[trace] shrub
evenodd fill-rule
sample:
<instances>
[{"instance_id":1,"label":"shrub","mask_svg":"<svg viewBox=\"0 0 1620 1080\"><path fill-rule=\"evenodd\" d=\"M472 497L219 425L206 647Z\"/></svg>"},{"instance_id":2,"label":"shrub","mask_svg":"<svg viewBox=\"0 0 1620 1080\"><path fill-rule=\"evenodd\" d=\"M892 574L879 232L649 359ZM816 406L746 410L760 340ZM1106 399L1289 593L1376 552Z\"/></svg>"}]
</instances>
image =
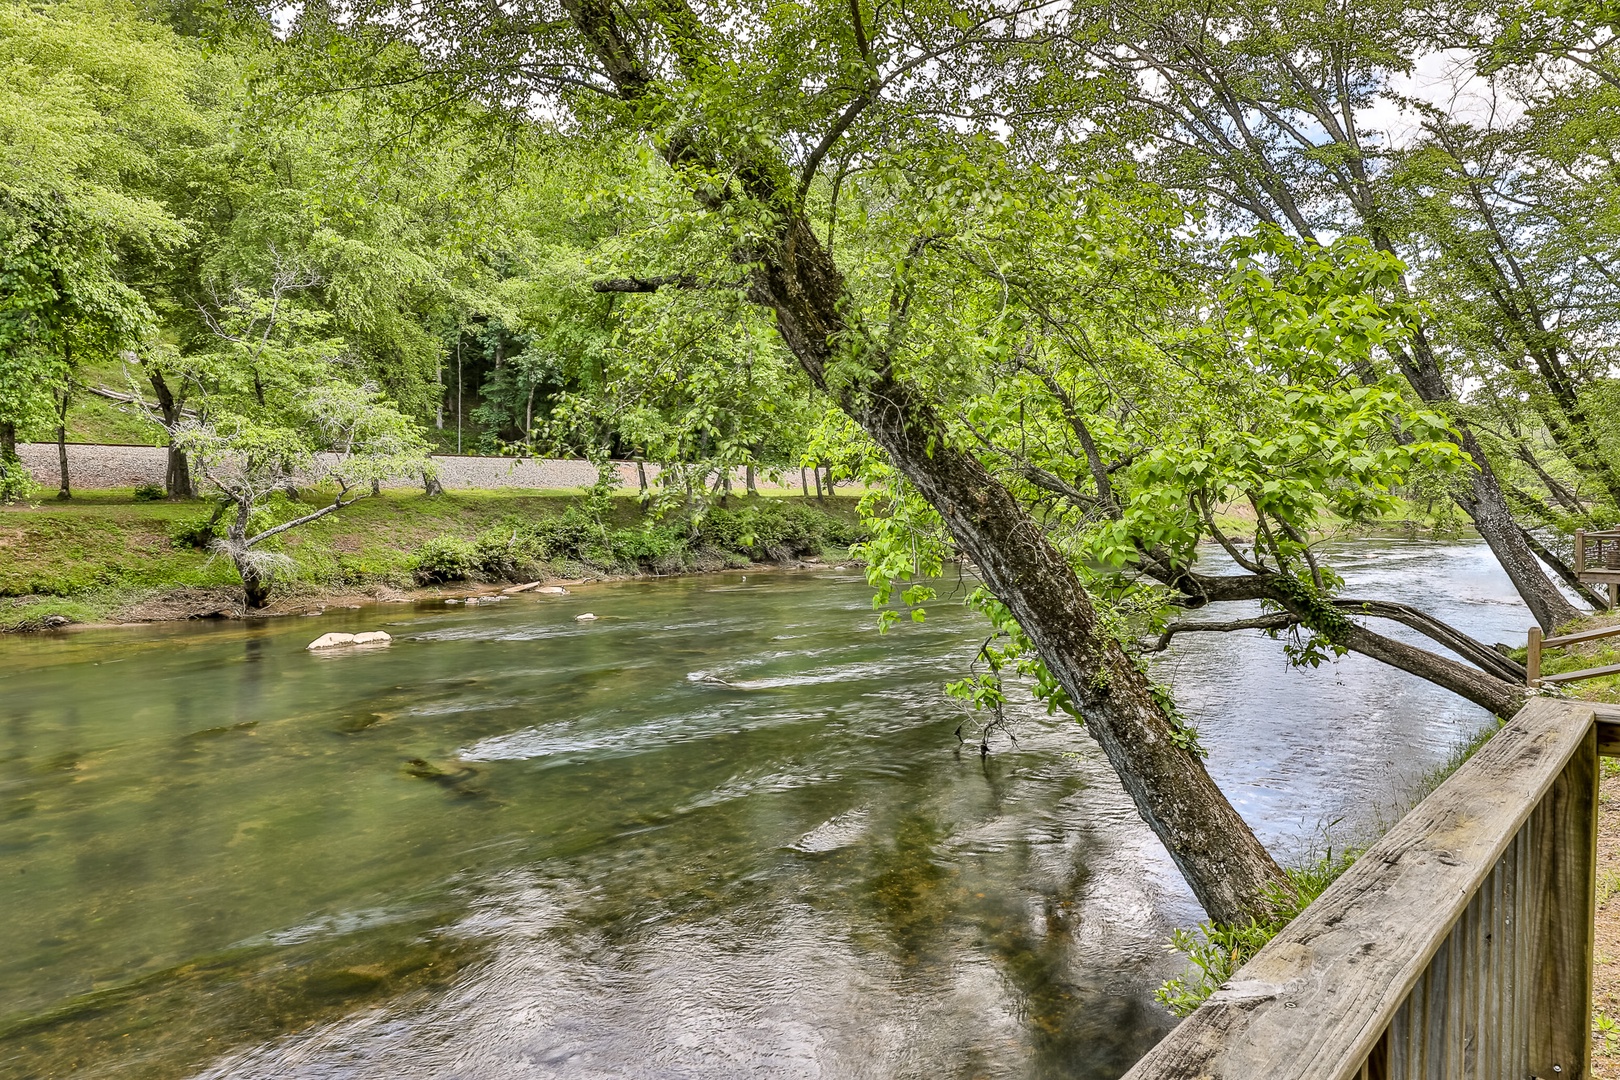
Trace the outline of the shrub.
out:
<instances>
[{"instance_id":1,"label":"shrub","mask_svg":"<svg viewBox=\"0 0 1620 1080\"><path fill-rule=\"evenodd\" d=\"M158 501L166 498L166 491L162 486L151 484L143 484L134 489L134 500L143 502Z\"/></svg>"},{"instance_id":2,"label":"shrub","mask_svg":"<svg viewBox=\"0 0 1620 1080\"><path fill-rule=\"evenodd\" d=\"M0 502L20 501L27 498L35 491L37 486L20 460L13 458L8 459L0 458Z\"/></svg>"},{"instance_id":3,"label":"shrub","mask_svg":"<svg viewBox=\"0 0 1620 1080\"><path fill-rule=\"evenodd\" d=\"M182 519L172 522L167 530L172 547L207 550L214 540L225 535L226 527L223 513L216 512L212 514Z\"/></svg>"},{"instance_id":4,"label":"shrub","mask_svg":"<svg viewBox=\"0 0 1620 1080\"><path fill-rule=\"evenodd\" d=\"M479 554L474 544L452 537L437 537L422 544L416 551L413 568L416 579L424 585L465 579L479 568Z\"/></svg>"}]
</instances>

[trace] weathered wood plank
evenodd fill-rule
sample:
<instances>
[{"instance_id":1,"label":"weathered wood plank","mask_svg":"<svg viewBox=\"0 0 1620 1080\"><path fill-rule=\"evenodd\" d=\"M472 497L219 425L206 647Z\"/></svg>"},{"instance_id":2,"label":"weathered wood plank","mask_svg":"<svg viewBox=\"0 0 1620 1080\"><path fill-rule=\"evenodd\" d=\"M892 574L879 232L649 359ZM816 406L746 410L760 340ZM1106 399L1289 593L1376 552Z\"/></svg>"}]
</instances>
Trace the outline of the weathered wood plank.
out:
<instances>
[{"instance_id":1,"label":"weathered wood plank","mask_svg":"<svg viewBox=\"0 0 1620 1080\"><path fill-rule=\"evenodd\" d=\"M1533 936L1536 948L1534 1012L1531 1025L1530 1075L1540 1077L1585 1078L1591 1076L1591 1004L1595 915L1598 759L1595 730L1591 730L1548 792L1536 816L1537 828L1530 838L1535 857Z\"/></svg>"},{"instance_id":2,"label":"weathered wood plank","mask_svg":"<svg viewBox=\"0 0 1620 1080\"><path fill-rule=\"evenodd\" d=\"M1577 573L1577 577L1582 581L1590 583L1620 583L1620 570L1599 569L1589 567Z\"/></svg>"},{"instance_id":3,"label":"weathered wood plank","mask_svg":"<svg viewBox=\"0 0 1620 1080\"><path fill-rule=\"evenodd\" d=\"M1590 703L1538 698L1525 708L1431 796L1418 805L1298 918L1128 1073L1129 1080L1346 1080L1360 1069L1477 890L1573 755L1593 739Z\"/></svg>"},{"instance_id":4,"label":"weathered wood plank","mask_svg":"<svg viewBox=\"0 0 1620 1080\"><path fill-rule=\"evenodd\" d=\"M1597 703L1594 707L1597 744L1597 751L1600 756L1620 757L1620 706L1607 706Z\"/></svg>"},{"instance_id":5,"label":"weathered wood plank","mask_svg":"<svg viewBox=\"0 0 1620 1080\"><path fill-rule=\"evenodd\" d=\"M1542 643L1543 648L1561 646L1620 635L1620 625L1615 625L1555 637L1543 638Z\"/></svg>"},{"instance_id":6,"label":"weathered wood plank","mask_svg":"<svg viewBox=\"0 0 1620 1080\"><path fill-rule=\"evenodd\" d=\"M1558 684L1614 675L1620 675L1620 664L1599 667L1552 674L1540 674L1540 682L1544 684Z\"/></svg>"}]
</instances>

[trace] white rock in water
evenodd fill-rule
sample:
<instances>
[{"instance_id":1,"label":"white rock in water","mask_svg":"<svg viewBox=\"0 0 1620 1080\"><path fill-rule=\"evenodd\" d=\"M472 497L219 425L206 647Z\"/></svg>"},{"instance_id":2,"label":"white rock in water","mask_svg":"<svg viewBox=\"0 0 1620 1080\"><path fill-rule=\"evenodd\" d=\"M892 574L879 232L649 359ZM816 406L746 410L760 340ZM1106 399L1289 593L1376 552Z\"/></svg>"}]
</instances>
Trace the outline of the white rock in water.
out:
<instances>
[{"instance_id":1,"label":"white rock in water","mask_svg":"<svg viewBox=\"0 0 1620 1080\"><path fill-rule=\"evenodd\" d=\"M576 621L595 621L599 617L592 613L587 612L576 616Z\"/></svg>"},{"instance_id":2,"label":"white rock in water","mask_svg":"<svg viewBox=\"0 0 1620 1080\"><path fill-rule=\"evenodd\" d=\"M356 641L356 636L348 633L329 633L322 636L307 646L307 650L315 650L346 645L353 645Z\"/></svg>"},{"instance_id":3,"label":"white rock in water","mask_svg":"<svg viewBox=\"0 0 1620 1080\"><path fill-rule=\"evenodd\" d=\"M391 635L381 631L359 633L354 636L354 644L358 645L378 643L385 644L391 642Z\"/></svg>"},{"instance_id":4,"label":"white rock in water","mask_svg":"<svg viewBox=\"0 0 1620 1080\"><path fill-rule=\"evenodd\" d=\"M462 602L458 599L452 598L448 598L443 602L448 605L458 605Z\"/></svg>"},{"instance_id":5,"label":"white rock in water","mask_svg":"<svg viewBox=\"0 0 1620 1080\"><path fill-rule=\"evenodd\" d=\"M559 586L543 586L536 590L537 593L551 595L565 595L569 592L566 588Z\"/></svg>"}]
</instances>

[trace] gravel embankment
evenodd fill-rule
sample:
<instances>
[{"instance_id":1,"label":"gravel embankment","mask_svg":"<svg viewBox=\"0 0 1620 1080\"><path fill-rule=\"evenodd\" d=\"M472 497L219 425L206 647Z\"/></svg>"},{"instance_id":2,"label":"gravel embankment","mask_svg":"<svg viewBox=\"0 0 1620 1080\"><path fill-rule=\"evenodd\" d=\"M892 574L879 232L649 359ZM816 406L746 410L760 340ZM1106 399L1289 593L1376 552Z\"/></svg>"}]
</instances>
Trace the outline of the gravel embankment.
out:
<instances>
[{"instance_id":1,"label":"gravel embankment","mask_svg":"<svg viewBox=\"0 0 1620 1080\"><path fill-rule=\"evenodd\" d=\"M433 457L441 483L446 489L567 489L588 487L597 481L596 467L587 461L559 459L519 459L447 455ZM129 488L146 484L163 485L166 466L166 452L163 448L128 445L67 444L71 485L77 489ZM53 488L60 482L57 446L51 443L25 443L17 445L19 456L38 483ZM635 487L639 483L636 466L632 461L614 463L622 486ZM384 483L389 488L419 488L421 479L410 477ZM797 477L790 473L785 484L774 484L760 476L760 487L776 489L796 487ZM660 469L653 463L644 465L649 482L655 480ZM739 470L735 483L740 490L744 480Z\"/></svg>"}]
</instances>

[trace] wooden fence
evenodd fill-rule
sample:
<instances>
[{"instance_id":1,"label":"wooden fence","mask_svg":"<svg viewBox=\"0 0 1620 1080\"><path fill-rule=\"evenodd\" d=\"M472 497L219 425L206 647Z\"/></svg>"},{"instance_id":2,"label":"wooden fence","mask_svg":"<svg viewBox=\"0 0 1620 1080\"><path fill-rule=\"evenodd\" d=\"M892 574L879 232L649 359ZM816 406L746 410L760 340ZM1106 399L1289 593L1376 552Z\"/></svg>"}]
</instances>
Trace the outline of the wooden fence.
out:
<instances>
[{"instance_id":1,"label":"wooden fence","mask_svg":"<svg viewBox=\"0 0 1620 1080\"><path fill-rule=\"evenodd\" d=\"M1620 607L1620 530L1600 531L1577 530L1574 537L1574 571L1578 579L1589 584L1606 585L1610 608Z\"/></svg>"},{"instance_id":2,"label":"wooden fence","mask_svg":"<svg viewBox=\"0 0 1620 1080\"><path fill-rule=\"evenodd\" d=\"M1540 627L1532 627L1529 631L1526 664L1527 686L1538 687L1611 676L1620 675L1620 665L1609 665L1551 674L1542 674L1543 650L1591 641L1620 635L1620 624L1548 638L1543 638Z\"/></svg>"},{"instance_id":3,"label":"wooden fence","mask_svg":"<svg viewBox=\"0 0 1620 1080\"><path fill-rule=\"evenodd\" d=\"M1599 755L1620 755L1620 709L1539 697L1525 708L1127 1074L1127 1080L1584 1080L1590 1077L1590 1022Z\"/></svg>"}]
</instances>

